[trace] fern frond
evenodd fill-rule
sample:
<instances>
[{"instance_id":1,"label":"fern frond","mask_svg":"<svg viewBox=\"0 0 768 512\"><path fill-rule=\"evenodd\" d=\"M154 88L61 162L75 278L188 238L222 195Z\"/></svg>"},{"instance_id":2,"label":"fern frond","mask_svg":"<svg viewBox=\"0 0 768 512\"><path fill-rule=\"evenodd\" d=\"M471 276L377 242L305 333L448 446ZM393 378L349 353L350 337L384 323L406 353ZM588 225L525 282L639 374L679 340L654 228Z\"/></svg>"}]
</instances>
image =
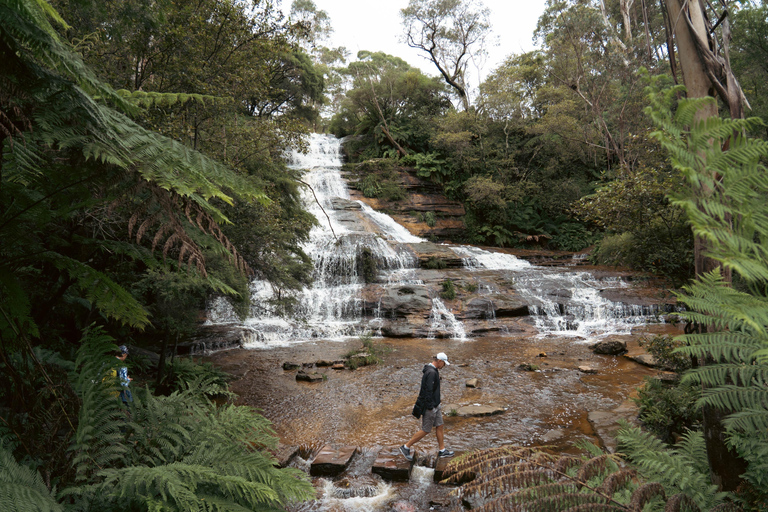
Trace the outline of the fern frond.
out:
<instances>
[{"instance_id":1,"label":"fern frond","mask_svg":"<svg viewBox=\"0 0 768 512\"><path fill-rule=\"evenodd\" d=\"M690 433L685 436L683 448L676 450L668 449L662 442L650 434L625 424L616 435L620 448L638 469L644 477L663 486L668 496L684 494L696 503L700 510L707 510L724 501L728 493L718 492L717 487L711 483L705 457L702 449L703 439L701 433Z\"/></svg>"},{"instance_id":2,"label":"fern frond","mask_svg":"<svg viewBox=\"0 0 768 512\"><path fill-rule=\"evenodd\" d=\"M27 467L16 462L11 453L4 447L0 445L0 510L11 512L60 512L64 510L63 506L59 504L46 486L39 474Z\"/></svg>"},{"instance_id":3,"label":"fern frond","mask_svg":"<svg viewBox=\"0 0 768 512\"><path fill-rule=\"evenodd\" d=\"M125 416L117 396L119 384L113 379L106 378L110 370L115 367L118 361L113 355L116 347L112 338L108 336L99 328L90 328L85 331L81 346L78 350L74 369L70 377L72 385L82 402L78 417L78 425L69 450L73 454L72 463L75 469L78 481L83 482L89 480L95 472L123 462L127 451L120 428L125 425Z\"/></svg>"}]
</instances>

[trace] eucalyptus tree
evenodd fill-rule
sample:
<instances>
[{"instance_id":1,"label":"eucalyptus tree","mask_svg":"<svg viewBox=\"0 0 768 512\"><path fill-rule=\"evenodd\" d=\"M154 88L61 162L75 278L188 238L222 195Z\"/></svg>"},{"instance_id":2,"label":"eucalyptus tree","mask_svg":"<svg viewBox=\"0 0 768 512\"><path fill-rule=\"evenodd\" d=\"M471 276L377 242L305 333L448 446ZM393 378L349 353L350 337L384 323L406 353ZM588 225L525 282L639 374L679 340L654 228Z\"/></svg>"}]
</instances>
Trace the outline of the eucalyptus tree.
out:
<instances>
[{"instance_id":1,"label":"eucalyptus tree","mask_svg":"<svg viewBox=\"0 0 768 512\"><path fill-rule=\"evenodd\" d=\"M437 79L428 77L399 58L379 52L360 51L357 61L351 62L343 72L352 80L351 87L341 105L341 110L334 118L330 126L339 135L354 133L367 135L373 138L377 147L390 149L400 156L405 156L410 150L423 151L427 149L431 131L430 123L426 121L443 113L449 106L444 85Z\"/></svg>"},{"instance_id":2,"label":"eucalyptus tree","mask_svg":"<svg viewBox=\"0 0 768 512\"><path fill-rule=\"evenodd\" d=\"M469 63L474 59L480 59L486 52L485 47L490 30L490 11L478 0L410 0L408 6L400 11L405 29L405 40L408 45L424 53L427 59L433 63L445 81L453 90L460 100L464 110L469 110L470 104L467 75Z\"/></svg>"}]
</instances>

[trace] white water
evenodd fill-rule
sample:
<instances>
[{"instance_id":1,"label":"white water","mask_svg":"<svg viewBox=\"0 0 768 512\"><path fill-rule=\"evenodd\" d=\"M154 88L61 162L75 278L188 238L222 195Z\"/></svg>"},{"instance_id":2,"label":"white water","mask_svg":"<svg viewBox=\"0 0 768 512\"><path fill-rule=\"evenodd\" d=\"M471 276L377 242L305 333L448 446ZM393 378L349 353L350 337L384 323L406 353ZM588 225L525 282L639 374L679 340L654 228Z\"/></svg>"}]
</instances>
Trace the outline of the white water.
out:
<instances>
[{"instance_id":1,"label":"white water","mask_svg":"<svg viewBox=\"0 0 768 512\"><path fill-rule=\"evenodd\" d=\"M246 329L246 346L276 346L318 338L340 339L365 333L380 334L383 321L380 302L365 311L362 296L365 283L359 272L361 255L365 252L373 257L378 267L377 283L386 288L410 285L424 286L416 272L418 261L407 245L425 242L389 217L358 201L360 208L358 212L333 209L333 199L338 198L349 201L349 191L341 175L340 141L334 137L315 134L310 138L310 151L305 155L296 153L291 156L291 167L307 170L303 178L315 192L305 189L302 194L305 207L319 220L304 249L314 262L314 284L294 295L298 306L290 316L281 316L275 305L275 292L267 282L256 280L251 284L252 314L243 322L239 322L226 300L216 301L209 309L209 323L239 323ZM512 281L519 296L527 300L530 313L541 335L554 334L588 339L616 333L627 333L634 327L649 321L649 312L640 307L614 303L600 296L600 289L625 286L621 280L599 281L586 272L559 271L535 266L512 255L459 245L448 247L461 258L467 271L493 271L506 273L505 279ZM451 335L453 339L467 340L466 328L433 292L430 317L424 321L428 337ZM494 322L496 312L490 311L485 318Z\"/></svg>"}]
</instances>

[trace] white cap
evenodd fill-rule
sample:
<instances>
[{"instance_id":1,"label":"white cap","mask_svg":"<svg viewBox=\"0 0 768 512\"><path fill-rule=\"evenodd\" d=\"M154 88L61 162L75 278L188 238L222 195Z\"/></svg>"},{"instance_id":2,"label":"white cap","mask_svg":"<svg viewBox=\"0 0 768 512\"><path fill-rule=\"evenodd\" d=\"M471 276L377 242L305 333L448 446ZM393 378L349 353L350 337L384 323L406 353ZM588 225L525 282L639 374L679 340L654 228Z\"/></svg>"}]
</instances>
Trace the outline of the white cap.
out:
<instances>
[{"instance_id":1,"label":"white cap","mask_svg":"<svg viewBox=\"0 0 768 512\"><path fill-rule=\"evenodd\" d=\"M448 363L448 358L446 354L442 352L440 352L434 357L438 360L439 360L443 361L446 365L450 365L449 361Z\"/></svg>"}]
</instances>

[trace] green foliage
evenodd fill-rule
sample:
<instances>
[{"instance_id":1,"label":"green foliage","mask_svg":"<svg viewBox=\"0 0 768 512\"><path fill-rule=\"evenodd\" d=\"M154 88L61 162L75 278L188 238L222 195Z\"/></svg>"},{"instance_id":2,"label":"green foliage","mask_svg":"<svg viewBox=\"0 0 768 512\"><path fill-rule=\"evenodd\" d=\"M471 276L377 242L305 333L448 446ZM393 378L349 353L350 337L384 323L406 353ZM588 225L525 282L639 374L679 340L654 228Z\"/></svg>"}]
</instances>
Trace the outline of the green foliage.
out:
<instances>
[{"instance_id":1,"label":"green foliage","mask_svg":"<svg viewBox=\"0 0 768 512\"><path fill-rule=\"evenodd\" d=\"M633 399L639 408L638 416L644 427L664 442L670 443L679 435L687 430L698 430L701 426L702 414L697 402L701 395L701 389L695 385L675 383L667 383L660 380L651 378L646 380L644 385L638 390L638 396Z\"/></svg>"},{"instance_id":2,"label":"green foliage","mask_svg":"<svg viewBox=\"0 0 768 512\"><path fill-rule=\"evenodd\" d=\"M17 463L10 451L0 442L0 509L5 511L22 512L61 512L65 510L45 484L40 474L26 466Z\"/></svg>"},{"instance_id":3,"label":"green foliage","mask_svg":"<svg viewBox=\"0 0 768 512\"><path fill-rule=\"evenodd\" d=\"M197 389L202 390L204 395L211 398L218 397L226 397L233 398L234 394L228 390L228 375L224 372L209 362L195 361L193 357L175 357L170 365L168 380L172 383L167 386L172 391L182 391L190 389Z\"/></svg>"},{"instance_id":4,"label":"green foliage","mask_svg":"<svg viewBox=\"0 0 768 512\"><path fill-rule=\"evenodd\" d=\"M217 406L205 398L222 387L210 376L218 372L205 367L195 369L189 364L185 365L189 379L183 389L165 397L158 397L135 389L135 400L126 411L114 393L119 384L113 379L103 379L116 364L113 340L97 328L86 333L70 377L71 383L81 401L73 439L69 449L74 475L68 478L65 467L49 468L55 478L61 479L60 499L71 510L184 510L197 509L202 501L217 510L277 510L292 501L308 499L313 493L311 486L300 471L278 469L268 450L277 447L268 421L249 408L231 405Z\"/></svg>"},{"instance_id":5,"label":"green foliage","mask_svg":"<svg viewBox=\"0 0 768 512\"><path fill-rule=\"evenodd\" d=\"M360 367L365 366L378 364L383 356L392 351L392 348L382 343L376 342L370 334L365 334L360 336L359 340L363 346L359 349L353 349L343 356L345 360L345 366L351 370L355 370Z\"/></svg>"},{"instance_id":6,"label":"green foliage","mask_svg":"<svg viewBox=\"0 0 768 512\"><path fill-rule=\"evenodd\" d=\"M357 259L357 272L367 284L375 282L379 269L379 265L372 250L369 248L365 247L360 250Z\"/></svg>"},{"instance_id":7,"label":"green foliage","mask_svg":"<svg viewBox=\"0 0 768 512\"><path fill-rule=\"evenodd\" d=\"M659 366L667 370L681 373L691 368L691 359L676 350L684 345L682 341L671 336L667 335L656 335L652 337L642 337L639 341L639 345L652 355Z\"/></svg>"},{"instance_id":8,"label":"green foliage","mask_svg":"<svg viewBox=\"0 0 768 512\"><path fill-rule=\"evenodd\" d=\"M668 277L677 288L693 275L692 235L683 209L670 203L666 196L669 191L680 187L682 178L679 173L660 163L658 167L637 169L633 172L623 172L604 185L593 194L581 199L573 209L576 214L607 232L599 243L594 253L595 260L601 264L617 265L650 272Z\"/></svg>"},{"instance_id":9,"label":"green foliage","mask_svg":"<svg viewBox=\"0 0 768 512\"><path fill-rule=\"evenodd\" d=\"M440 293L440 297L447 300L452 300L456 298L456 288L453 283L450 279L447 279L442 282L442 290Z\"/></svg>"},{"instance_id":10,"label":"green foliage","mask_svg":"<svg viewBox=\"0 0 768 512\"><path fill-rule=\"evenodd\" d=\"M651 434L645 433L635 427L624 425L617 435L620 449L637 468L644 477L663 486L667 496L683 495L702 511L709 511L724 503L730 494L723 492L719 492L717 486L711 483L704 440L700 432L687 431L675 448L669 448Z\"/></svg>"},{"instance_id":11,"label":"green foliage","mask_svg":"<svg viewBox=\"0 0 768 512\"><path fill-rule=\"evenodd\" d=\"M446 161L440 158L437 153L432 152L430 153L411 153L400 159L400 164L404 166L413 166L417 171L417 176L431 181L437 183L444 183L450 178L451 173Z\"/></svg>"},{"instance_id":12,"label":"green foliage","mask_svg":"<svg viewBox=\"0 0 768 512\"><path fill-rule=\"evenodd\" d=\"M657 483L649 483L638 477L636 470L626 466L619 456L602 453L596 446L583 443L578 446L584 451L584 456L557 455L538 449L509 446L486 449L465 454L451 460L443 473L445 483L460 484L460 494L466 507L476 511L496 511L519 510L562 512L569 510L610 510L615 512L645 510L659 510L679 504L681 496L673 495Z\"/></svg>"},{"instance_id":13,"label":"green foliage","mask_svg":"<svg viewBox=\"0 0 768 512\"><path fill-rule=\"evenodd\" d=\"M447 267L447 262L443 259L436 256L431 256L421 265L425 268L430 269L443 269Z\"/></svg>"},{"instance_id":14,"label":"green foliage","mask_svg":"<svg viewBox=\"0 0 768 512\"><path fill-rule=\"evenodd\" d=\"M764 500L768 495L764 467L754 456L768 451L768 408L768 390L765 385L768 380L768 309L768 203L764 200L768 192L768 171L761 163L768 155L768 143L744 136L762 124L759 119L724 120L710 117L703 121L696 121L696 113L709 99L680 101L673 117L668 107L677 91L673 89L650 97L654 106L649 111L662 130L655 134L671 155L673 164L685 178L685 186L671 194L674 203L685 210L696 235L706 241L706 254L739 277L745 292L731 287L719 268L702 275L677 297L689 310L681 315L692 323L708 328L679 337L686 346L678 347L677 352L699 360L700 365L684 374L683 382L704 386L704 392L697 403L723 412L730 445L744 458L752 462L743 476Z\"/></svg>"}]
</instances>

